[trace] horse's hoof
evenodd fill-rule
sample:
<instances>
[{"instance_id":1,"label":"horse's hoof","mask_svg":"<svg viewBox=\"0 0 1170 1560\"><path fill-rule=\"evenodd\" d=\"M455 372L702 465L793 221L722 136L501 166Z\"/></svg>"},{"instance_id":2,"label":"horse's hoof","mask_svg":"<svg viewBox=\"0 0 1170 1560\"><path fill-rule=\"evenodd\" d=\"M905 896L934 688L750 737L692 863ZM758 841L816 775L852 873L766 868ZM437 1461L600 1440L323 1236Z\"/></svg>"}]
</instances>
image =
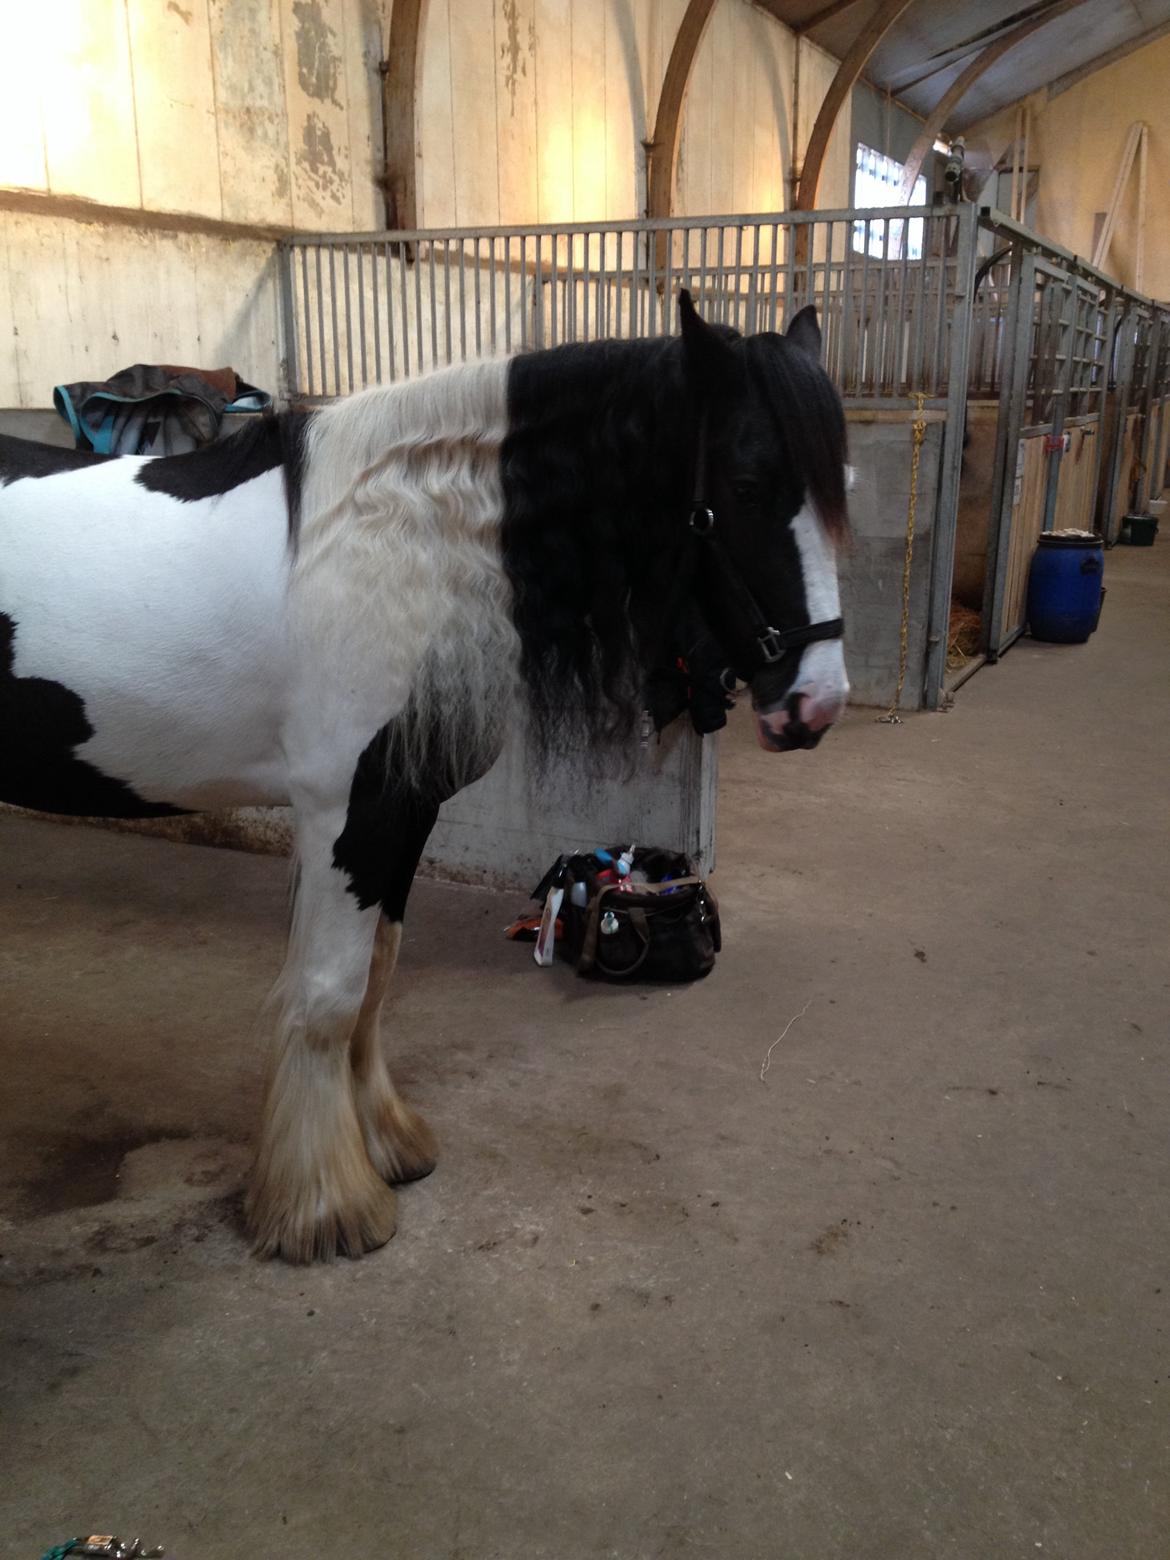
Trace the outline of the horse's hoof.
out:
<instances>
[{"instance_id":1,"label":"horse's hoof","mask_svg":"<svg viewBox=\"0 0 1170 1560\"><path fill-rule=\"evenodd\" d=\"M271 1199L261 1194L250 1194L245 1205L245 1218L255 1254L261 1257L278 1257L295 1264L334 1260L338 1255L356 1258L389 1242L397 1228L396 1195L379 1179L363 1189L360 1195L323 1210L317 1198L310 1209L271 1206Z\"/></svg>"},{"instance_id":2,"label":"horse's hoof","mask_svg":"<svg viewBox=\"0 0 1170 1560\"><path fill-rule=\"evenodd\" d=\"M391 1184L404 1184L424 1178L433 1171L437 1163L438 1145L435 1135L423 1116L399 1100L395 1100L392 1111L382 1111L380 1120L365 1131L365 1142L370 1161L381 1177Z\"/></svg>"}]
</instances>

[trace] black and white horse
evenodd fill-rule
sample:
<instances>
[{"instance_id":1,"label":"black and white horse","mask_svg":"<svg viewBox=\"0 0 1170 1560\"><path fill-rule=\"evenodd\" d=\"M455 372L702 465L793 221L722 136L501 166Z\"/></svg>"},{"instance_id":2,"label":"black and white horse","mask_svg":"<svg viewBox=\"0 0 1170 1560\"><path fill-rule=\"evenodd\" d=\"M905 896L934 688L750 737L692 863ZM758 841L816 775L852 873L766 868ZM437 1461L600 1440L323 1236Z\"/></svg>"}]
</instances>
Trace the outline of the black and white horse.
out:
<instances>
[{"instance_id":1,"label":"black and white horse","mask_svg":"<svg viewBox=\"0 0 1170 1560\"><path fill-rule=\"evenodd\" d=\"M593 741L630 728L641 709L645 675L670 641L669 615L697 610L738 676L751 683L760 743L769 750L811 746L841 712L846 696L834 544L846 531L844 421L839 399L820 366L816 316L804 309L786 333L740 338L702 323L683 294L681 338L577 345L446 369L402 385L365 391L306 418L287 414L203 451L159 459L95 457L0 437L0 800L59 814L145 816L242 804L293 804L296 836L295 895L287 960L278 986L279 1034L246 1210L257 1250L302 1261L383 1244L396 1228L393 1184L427 1174L436 1156L431 1130L394 1090L379 1043L378 1022L413 874L441 803L490 768L517 700L546 745L581 727Z\"/></svg>"}]
</instances>

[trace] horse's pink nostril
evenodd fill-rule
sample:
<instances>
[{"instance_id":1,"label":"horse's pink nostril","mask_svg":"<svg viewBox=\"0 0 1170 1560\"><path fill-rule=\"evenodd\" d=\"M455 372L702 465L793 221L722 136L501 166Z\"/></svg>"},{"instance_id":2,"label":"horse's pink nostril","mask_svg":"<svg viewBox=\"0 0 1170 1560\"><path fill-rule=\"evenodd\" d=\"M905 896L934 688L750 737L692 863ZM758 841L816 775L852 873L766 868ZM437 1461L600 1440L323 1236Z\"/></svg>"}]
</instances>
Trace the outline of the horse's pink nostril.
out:
<instances>
[{"instance_id":1,"label":"horse's pink nostril","mask_svg":"<svg viewBox=\"0 0 1170 1560\"><path fill-rule=\"evenodd\" d=\"M844 701L835 695L821 696L813 694L801 696L799 703L799 718L810 731L823 731L834 723L840 716L844 707Z\"/></svg>"}]
</instances>

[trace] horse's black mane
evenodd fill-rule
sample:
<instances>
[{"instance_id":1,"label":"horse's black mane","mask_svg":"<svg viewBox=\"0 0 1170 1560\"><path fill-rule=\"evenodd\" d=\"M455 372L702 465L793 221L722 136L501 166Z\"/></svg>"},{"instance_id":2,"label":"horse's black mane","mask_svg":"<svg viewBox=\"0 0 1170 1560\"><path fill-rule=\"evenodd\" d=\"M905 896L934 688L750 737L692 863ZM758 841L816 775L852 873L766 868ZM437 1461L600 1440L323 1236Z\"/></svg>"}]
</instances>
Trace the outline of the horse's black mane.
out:
<instances>
[{"instance_id":1,"label":"horse's black mane","mask_svg":"<svg viewBox=\"0 0 1170 1560\"><path fill-rule=\"evenodd\" d=\"M700 403L688 386L683 344L678 338L565 346L516 358L509 369L509 432L502 451L504 561L514 592L514 617L521 641L521 667L536 737L548 749L582 738L596 746L630 737L643 708L646 666L665 648L663 615L686 537ZM776 334L744 338L720 330L774 421L792 472L834 537L846 532L844 421L836 391L813 358ZM714 395L708 410L717 437L720 408Z\"/></svg>"},{"instance_id":2,"label":"horse's black mane","mask_svg":"<svg viewBox=\"0 0 1170 1560\"><path fill-rule=\"evenodd\" d=\"M502 449L504 563L514 591L513 615L521 640L522 670L536 734L544 745L555 744L582 724L594 739L617 738L632 727L637 707L637 649L629 611L655 566L655 545L667 536L672 508L683 525L685 439L664 412L673 403L676 418L684 390L679 344L657 340L571 345L514 359L508 372L509 432Z\"/></svg>"},{"instance_id":3,"label":"horse's black mane","mask_svg":"<svg viewBox=\"0 0 1170 1560\"><path fill-rule=\"evenodd\" d=\"M267 471L283 466L291 539L295 542L299 525L304 436L309 415L290 411L254 417L229 437L193 451L157 458L142 465L135 479L142 486L188 503L222 494Z\"/></svg>"}]
</instances>

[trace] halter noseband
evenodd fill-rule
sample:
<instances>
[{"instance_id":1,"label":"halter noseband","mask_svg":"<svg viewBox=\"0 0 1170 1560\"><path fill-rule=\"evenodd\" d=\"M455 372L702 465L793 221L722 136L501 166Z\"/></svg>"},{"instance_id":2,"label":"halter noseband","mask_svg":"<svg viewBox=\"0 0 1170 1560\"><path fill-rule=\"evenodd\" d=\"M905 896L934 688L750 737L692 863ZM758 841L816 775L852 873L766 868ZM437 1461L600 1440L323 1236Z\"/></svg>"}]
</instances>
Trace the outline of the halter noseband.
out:
<instances>
[{"instance_id":1,"label":"halter noseband","mask_svg":"<svg viewBox=\"0 0 1170 1560\"><path fill-rule=\"evenodd\" d=\"M688 528L697 543L689 548L689 567L683 566L688 583L698 564L700 548L704 550L712 567L720 576L722 593L733 601L735 613L743 619L747 638L755 644L760 663L750 671L749 679L765 667L773 665L791 651L815 642L839 638L843 632L842 617L780 630L770 625L744 577L719 536L714 509L706 500L708 412L705 406L700 416L695 462L693 497L688 517Z\"/></svg>"}]
</instances>

